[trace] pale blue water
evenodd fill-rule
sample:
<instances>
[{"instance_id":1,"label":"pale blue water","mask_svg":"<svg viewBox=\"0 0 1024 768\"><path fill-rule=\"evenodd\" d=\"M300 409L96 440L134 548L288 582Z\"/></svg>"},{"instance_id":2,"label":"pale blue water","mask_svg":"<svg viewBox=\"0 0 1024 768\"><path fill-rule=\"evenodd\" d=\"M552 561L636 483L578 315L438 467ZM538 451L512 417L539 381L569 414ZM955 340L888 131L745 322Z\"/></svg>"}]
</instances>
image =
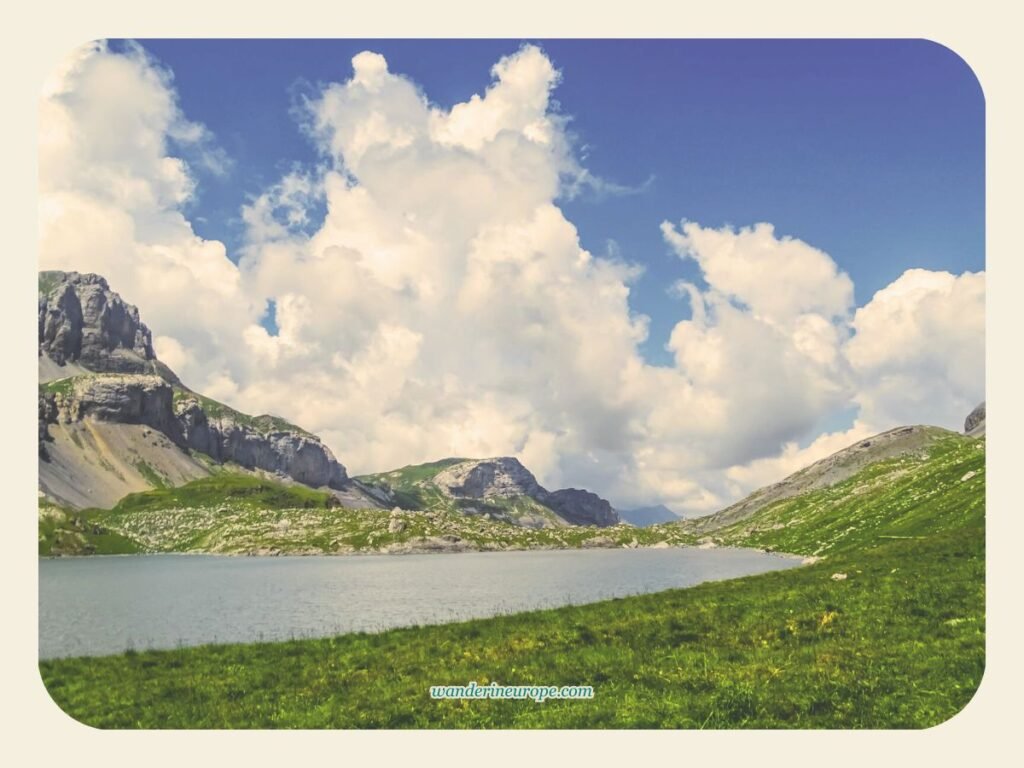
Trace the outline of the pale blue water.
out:
<instances>
[{"instance_id":1,"label":"pale blue water","mask_svg":"<svg viewBox=\"0 0 1024 768\"><path fill-rule=\"evenodd\" d=\"M799 559L738 549L623 549L483 553L322 557L227 557L196 555L157 555L40 559L40 658L119 653L127 649L166 648L215 642L250 642L326 636L354 631L374 631L419 624L434 624L658 591L797 566Z\"/></svg>"}]
</instances>

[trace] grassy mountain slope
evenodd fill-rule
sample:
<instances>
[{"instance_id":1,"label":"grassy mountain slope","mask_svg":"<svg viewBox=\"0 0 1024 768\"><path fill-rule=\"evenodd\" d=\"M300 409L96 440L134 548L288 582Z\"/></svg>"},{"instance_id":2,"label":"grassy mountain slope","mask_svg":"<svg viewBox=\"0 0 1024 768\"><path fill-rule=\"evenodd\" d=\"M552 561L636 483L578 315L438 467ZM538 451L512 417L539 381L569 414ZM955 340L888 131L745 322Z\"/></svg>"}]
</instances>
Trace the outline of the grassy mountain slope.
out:
<instances>
[{"instance_id":1,"label":"grassy mountain slope","mask_svg":"<svg viewBox=\"0 0 1024 768\"><path fill-rule=\"evenodd\" d=\"M600 603L446 625L273 644L225 645L43 662L41 674L54 700L73 717L99 727L285 727L848 728L925 728L950 718L969 702L984 672L984 442L953 436L914 459L866 467L843 483L764 508L762 513L713 534L721 540L822 554L825 559L803 568ZM429 685L479 683L595 686L595 698L585 701L436 701L429 699Z\"/></svg>"},{"instance_id":2,"label":"grassy mountain slope","mask_svg":"<svg viewBox=\"0 0 1024 768\"><path fill-rule=\"evenodd\" d=\"M679 527L694 534L702 533L716 544L759 547L807 555L822 556L853 548L864 548L893 539L921 539L935 531L959 527L984 507L985 442L942 430L923 450L869 464L842 482L767 504L748 517L710 530L698 520L679 522Z\"/></svg>"},{"instance_id":3,"label":"grassy mountain slope","mask_svg":"<svg viewBox=\"0 0 1024 768\"><path fill-rule=\"evenodd\" d=\"M834 486L854 476L867 467L882 461L903 457L920 459L927 456L929 448L937 441L956 436L953 432L936 427L924 426L909 426L893 429L858 442L823 459L819 460L776 483L760 488L738 502L714 514L689 520L686 524L687 529L696 532L714 530L751 516L763 508L776 502Z\"/></svg>"}]
</instances>

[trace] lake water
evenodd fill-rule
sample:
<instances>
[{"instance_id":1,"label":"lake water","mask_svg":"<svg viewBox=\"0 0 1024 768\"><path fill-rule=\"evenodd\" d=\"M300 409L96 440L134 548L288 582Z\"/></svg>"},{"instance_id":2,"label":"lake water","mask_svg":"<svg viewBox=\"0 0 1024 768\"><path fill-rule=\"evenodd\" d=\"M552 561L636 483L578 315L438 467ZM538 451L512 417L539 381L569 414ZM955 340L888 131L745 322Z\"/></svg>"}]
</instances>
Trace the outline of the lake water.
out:
<instances>
[{"instance_id":1,"label":"lake water","mask_svg":"<svg viewBox=\"0 0 1024 768\"><path fill-rule=\"evenodd\" d=\"M191 555L102 556L39 560L40 658L120 653L127 649L166 648L215 642L251 642L334 635L354 631L377 631L400 626L440 623L639 594L794 567L800 559L739 549L682 549L523 551L519 552L321 557L235 557Z\"/></svg>"}]
</instances>

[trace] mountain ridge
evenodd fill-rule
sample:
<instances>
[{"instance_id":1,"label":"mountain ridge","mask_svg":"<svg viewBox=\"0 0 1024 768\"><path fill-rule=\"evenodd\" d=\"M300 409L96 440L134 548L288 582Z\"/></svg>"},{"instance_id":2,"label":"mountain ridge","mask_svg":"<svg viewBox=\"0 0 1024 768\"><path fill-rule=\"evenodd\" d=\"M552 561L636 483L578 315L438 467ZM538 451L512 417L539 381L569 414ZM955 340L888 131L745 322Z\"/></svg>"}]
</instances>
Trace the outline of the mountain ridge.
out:
<instances>
[{"instance_id":1,"label":"mountain ridge","mask_svg":"<svg viewBox=\"0 0 1024 768\"><path fill-rule=\"evenodd\" d=\"M759 488L739 501L713 514L682 521L678 524L694 534L711 533L753 517L762 510L779 502L837 486L867 468L885 461L907 458L922 458L936 445L958 433L938 427L921 425L894 428L858 441L791 474L778 482ZM984 433L984 402L972 414L981 409L980 424L982 437ZM963 437L978 438L967 426ZM968 416L967 425L972 425L972 419Z\"/></svg>"},{"instance_id":2,"label":"mountain ridge","mask_svg":"<svg viewBox=\"0 0 1024 768\"><path fill-rule=\"evenodd\" d=\"M122 299L101 275L51 271L39 274L39 470L41 491L52 500L74 508L111 506L127 493L190 482L232 464L242 471L264 472L311 487L326 487L340 493L351 505L377 505L350 482L345 468L316 436L274 415L250 416L192 391L155 355L150 329L142 322L137 308Z\"/></svg>"},{"instance_id":3,"label":"mountain ridge","mask_svg":"<svg viewBox=\"0 0 1024 768\"><path fill-rule=\"evenodd\" d=\"M540 485L533 474L515 457L505 456L480 459L450 458L424 464L408 466L388 472L359 476L356 480L382 494L382 499L406 509L459 508L472 515L479 514L531 527L562 524L610 527L620 523L619 516L609 502L589 491L572 488L549 491Z\"/></svg>"}]
</instances>

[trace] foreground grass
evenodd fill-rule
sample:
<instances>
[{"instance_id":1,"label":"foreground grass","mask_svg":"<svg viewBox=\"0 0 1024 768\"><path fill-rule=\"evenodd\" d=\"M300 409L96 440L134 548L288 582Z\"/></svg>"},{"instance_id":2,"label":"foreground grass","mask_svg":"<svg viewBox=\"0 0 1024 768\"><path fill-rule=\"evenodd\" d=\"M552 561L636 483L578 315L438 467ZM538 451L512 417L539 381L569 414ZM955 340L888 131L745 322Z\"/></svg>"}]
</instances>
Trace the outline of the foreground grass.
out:
<instances>
[{"instance_id":1,"label":"foreground grass","mask_svg":"<svg viewBox=\"0 0 1024 768\"><path fill-rule=\"evenodd\" d=\"M447 625L261 645L227 645L42 662L42 678L57 704L75 718L94 726L113 728L311 728L436 727L751 728L755 727L918 728L938 724L962 709L978 685L984 668L984 534L979 523L923 542L900 541L805 568L602 603ZM593 684L596 696L590 701L432 701L429 685L475 682L513 684ZM832 580L835 571L848 574L844 581Z\"/></svg>"},{"instance_id":2,"label":"foreground grass","mask_svg":"<svg viewBox=\"0 0 1024 768\"><path fill-rule=\"evenodd\" d=\"M78 720L100 727L301 728L435 727L662 728L923 728L943 722L967 705L984 672L984 442L953 436L917 458L872 466L846 484L761 510L755 517L714 534L725 543L770 546L823 557L815 566L606 602L447 625L261 645L227 645L42 662L42 678L57 704ZM526 685L593 685L595 698L584 701L433 701L429 686L472 682Z\"/></svg>"}]
</instances>

